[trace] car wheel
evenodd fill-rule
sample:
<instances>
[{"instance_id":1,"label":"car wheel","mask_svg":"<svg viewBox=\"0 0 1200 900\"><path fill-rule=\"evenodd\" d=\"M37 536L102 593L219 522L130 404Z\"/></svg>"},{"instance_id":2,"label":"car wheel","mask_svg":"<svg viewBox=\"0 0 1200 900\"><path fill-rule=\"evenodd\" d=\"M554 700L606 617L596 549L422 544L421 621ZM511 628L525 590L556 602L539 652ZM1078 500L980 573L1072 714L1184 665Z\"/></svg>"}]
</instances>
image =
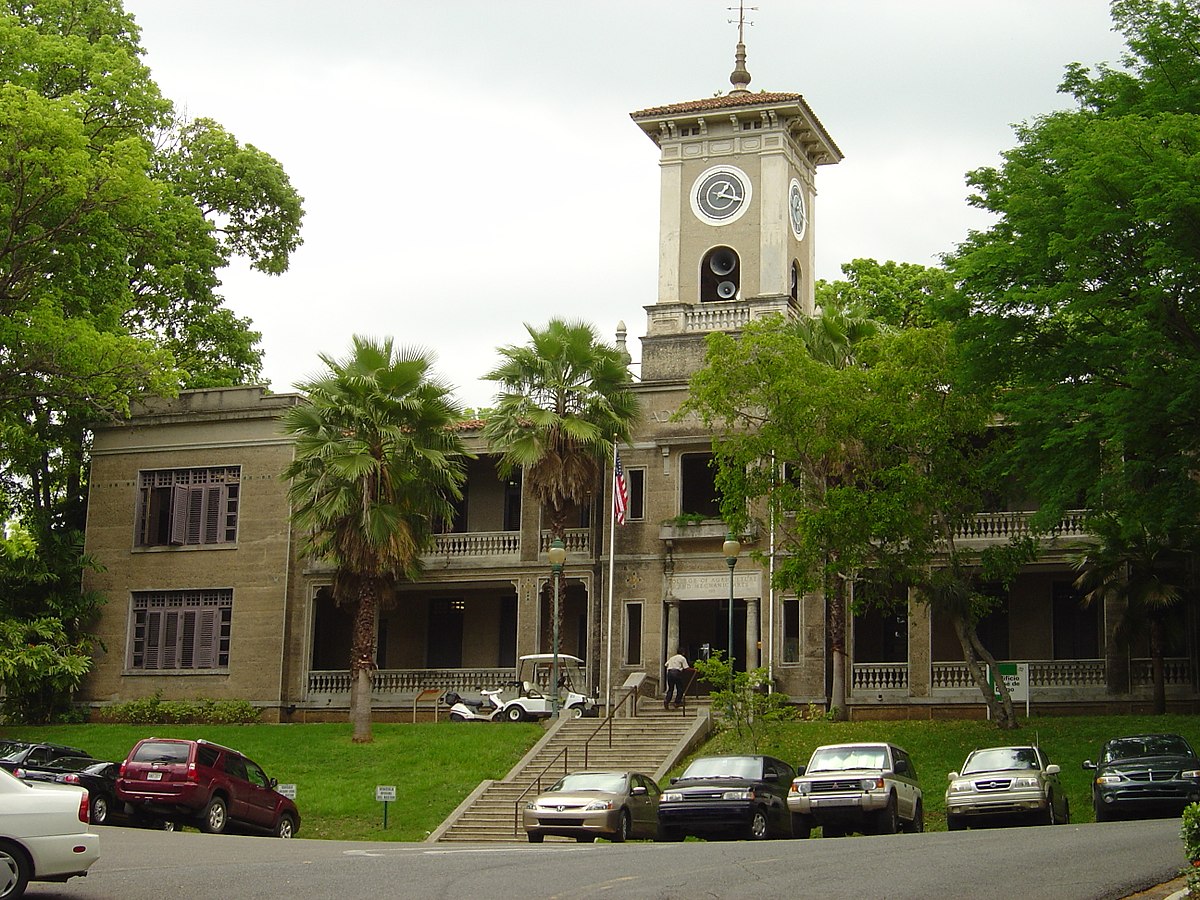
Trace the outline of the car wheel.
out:
<instances>
[{"instance_id":1,"label":"car wheel","mask_svg":"<svg viewBox=\"0 0 1200 900\"><path fill-rule=\"evenodd\" d=\"M275 827L274 832L277 837L285 839L289 839L294 837L295 829L295 823L294 819L290 813L284 813L280 817Z\"/></svg>"},{"instance_id":2,"label":"car wheel","mask_svg":"<svg viewBox=\"0 0 1200 900\"><path fill-rule=\"evenodd\" d=\"M92 797L89 816L91 824L102 825L107 822L109 810L108 801L104 796L98 795Z\"/></svg>"},{"instance_id":3,"label":"car wheel","mask_svg":"<svg viewBox=\"0 0 1200 900\"><path fill-rule=\"evenodd\" d=\"M961 817L948 814L946 818L947 826L947 831L954 831L965 830L966 825Z\"/></svg>"},{"instance_id":4,"label":"car wheel","mask_svg":"<svg viewBox=\"0 0 1200 900\"><path fill-rule=\"evenodd\" d=\"M519 722L523 720L525 715L525 710L519 705L515 704L507 708L504 712L504 717L511 722Z\"/></svg>"},{"instance_id":5,"label":"car wheel","mask_svg":"<svg viewBox=\"0 0 1200 900\"><path fill-rule=\"evenodd\" d=\"M896 834L899 828L899 821L896 796L892 794L888 799L886 807L877 814L875 830L877 834Z\"/></svg>"},{"instance_id":6,"label":"car wheel","mask_svg":"<svg viewBox=\"0 0 1200 900\"><path fill-rule=\"evenodd\" d=\"M224 833L227 823L227 809L225 801L218 796L211 799L205 809L201 818L201 830L207 833L214 834Z\"/></svg>"},{"instance_id":7,"label":"car wheel","mask_svg":"<svg viewBox=\"0 0 1200 900\"><path fill-rule=\"evenodd\" d=\"M6 900L18 898L24 895L31 873L30 863L24 852L18 847L6 841L0 841L0 900Z\"/></svg>"},{"instance_id":8,"label":"car wheel","mask_svg":"<svg viewBox=\"0 0 1200 900\"><path fill-rule=\"evenodd\" d=\"M539 844L544 842L544 835L539 832L531 832L527 832L527 838L529 843Z\"/></svg>"},{"instance_id":9,"label":"car wheel","mask_svg":"<svg viewBox=\"0 0 1200 900\"><path fill-rule=\"evenodd\" d=\"M801 814L792 814L791 818L793 838L800 839L809 839L814 826L811 817Z\"/></svg>"},{"instance_id":10,"label":"car wheel","mask_svg":"<svg viewBox=\"0 0 1200 900\"><path fill-rule=\"evenodd\" d=\"M904 826L905 833L922 833L924 830L924 821L923 804L921 800L917 800L912 820Z\"/></svg>"},{"instance_id":11,"label":"car wheel","mask_svg":"<svg viewBox=\"0 0 1200 900\"><path fill-rule=\"evenodd\" d=\"M761 809L755 809L750 825L748 827L746 837L751 840L766 840L769 836L769 824L765 810Z\"/></svg>"},{"instance_id":12,"label":"car wheel","mask_svg":"<svg viewBox=\"0 0 1200 900\"><path fill-rule=\"evenodd\" d=\"M611 839L613 843L623 843L630 837L631 831L631 818L628 810L622 810L619 820L617 830L613 835Z\"/></svg>"}]
</instances>

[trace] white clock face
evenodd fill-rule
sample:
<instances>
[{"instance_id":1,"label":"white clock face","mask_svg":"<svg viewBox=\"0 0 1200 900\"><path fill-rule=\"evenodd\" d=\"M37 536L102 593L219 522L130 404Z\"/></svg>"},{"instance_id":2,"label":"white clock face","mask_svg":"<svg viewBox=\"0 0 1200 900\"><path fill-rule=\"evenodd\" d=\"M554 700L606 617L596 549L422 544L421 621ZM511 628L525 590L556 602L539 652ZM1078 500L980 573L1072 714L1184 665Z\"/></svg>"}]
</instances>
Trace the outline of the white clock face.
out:
<instances>
[{"instance_id":1,"label":"white clock face","mask_svg":"<svg viewBox=\"0 0 1200 900\"><path fill-rule=\"evenodd\" d=\"M788 198L789 218L793 232L797 240L802 240L805 234L807 225L807 211L804 196L803 187L797 179L793 179L790 184Z\"/></svg>"},{"instance_id":2,"label":"white clock face","mask_svg":"<svg viewBox=\"0 0 1200 900\"><path fill-rule=\"evenodd\" d=\"M697 218L711 225L723 225L736 221L747 211L752 195L751 181L744 172L734 166L722 165L705 170L694 182L690 196L691 207Z\"/></svg>"}]
</instances>

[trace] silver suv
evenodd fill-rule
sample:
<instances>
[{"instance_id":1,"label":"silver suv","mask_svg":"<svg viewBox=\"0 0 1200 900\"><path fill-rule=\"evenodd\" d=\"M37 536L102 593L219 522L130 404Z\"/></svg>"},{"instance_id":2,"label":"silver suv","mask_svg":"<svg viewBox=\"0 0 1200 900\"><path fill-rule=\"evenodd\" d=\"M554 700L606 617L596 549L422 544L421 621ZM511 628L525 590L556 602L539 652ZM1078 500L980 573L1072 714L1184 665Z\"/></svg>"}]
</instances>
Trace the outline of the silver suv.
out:
<instances>
[{"instance_id":1,"label":"silver suv","mask_svg":"<svg viewBox=\"0 0 1200 900\"><path fill-rule=\"evenodd\" d=\"M959 830L972 825L989 823L1008 818L1029 817L1043 824L1069 823L1070 816L1067 796L1059 781L1060 766L1050 763L1044 751L1038 746L1010 746L974 750L967 758L960 772L951 772L945 799L947 826L949 830Z\"/></svg>"},{"instance_id":2,"label":"silver suv","mask_svg":"<svg viewBox=\"0 0 1200 900\"><path fill-rule=\"evenodd\" d=\"M801 768L792 783L787 802L792 815L793 836L807 839L814 827L821 826L824 837L840 837L852 832L890 834L902 830L911 833L924 831L923 796L912 761L903 749L887 743L856 743L821 746L814 751L807 766Z\"/></svg>"}]
</instances>

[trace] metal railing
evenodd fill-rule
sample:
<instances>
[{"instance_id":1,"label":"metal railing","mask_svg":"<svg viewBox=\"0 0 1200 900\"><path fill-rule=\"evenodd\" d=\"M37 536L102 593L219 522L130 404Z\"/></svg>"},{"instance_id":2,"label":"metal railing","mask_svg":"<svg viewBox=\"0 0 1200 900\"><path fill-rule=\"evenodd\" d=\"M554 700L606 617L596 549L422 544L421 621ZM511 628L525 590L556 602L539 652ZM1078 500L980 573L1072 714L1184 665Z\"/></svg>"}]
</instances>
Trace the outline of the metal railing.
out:
<instances>
[{"instance_id":1,"label":"metal railing","mask_svg":"<svg viewBox=\"0 0 1200 900\"><path fill-rule=\"evenodd\" d=\"M518 796L514 802L514 835L518 834L521 826L521 805L527 794L536 787L538 795L541 791L542 777L556 764L560 757L563 759L563 776L569 773L569 747L564 746L546 765L538 774L534 780Z\"/></svg>"}]
</instances>

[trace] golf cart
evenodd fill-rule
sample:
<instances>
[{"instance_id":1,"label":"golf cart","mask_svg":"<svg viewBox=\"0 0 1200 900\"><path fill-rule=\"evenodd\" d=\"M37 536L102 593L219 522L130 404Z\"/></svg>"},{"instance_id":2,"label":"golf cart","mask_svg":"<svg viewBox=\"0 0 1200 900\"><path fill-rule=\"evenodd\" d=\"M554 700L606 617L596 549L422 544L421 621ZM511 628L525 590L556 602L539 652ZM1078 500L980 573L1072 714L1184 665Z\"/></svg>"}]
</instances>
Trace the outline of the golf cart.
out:
<instances>
[{"instance_id":1,"label":"golf cart","mask_svg":"<svg viewBox=\"0 0 1200 900\"><path fill-rule=\"evenodd\" d=\"M519 657L515 680L494 691L482 691L484 701L472 702L448 691L443 700L451 707L450 718L455 721L522 721L549 718L553 712L552 696L547 687L553 682L554 654L536 654ZM564 716L598 716L596 701L585 694L583 666L582 659L560 653L557 657L559 708Z\"/></svg>"}]
</instances>

